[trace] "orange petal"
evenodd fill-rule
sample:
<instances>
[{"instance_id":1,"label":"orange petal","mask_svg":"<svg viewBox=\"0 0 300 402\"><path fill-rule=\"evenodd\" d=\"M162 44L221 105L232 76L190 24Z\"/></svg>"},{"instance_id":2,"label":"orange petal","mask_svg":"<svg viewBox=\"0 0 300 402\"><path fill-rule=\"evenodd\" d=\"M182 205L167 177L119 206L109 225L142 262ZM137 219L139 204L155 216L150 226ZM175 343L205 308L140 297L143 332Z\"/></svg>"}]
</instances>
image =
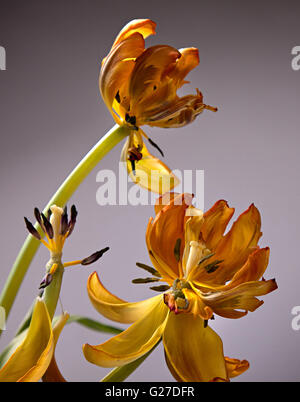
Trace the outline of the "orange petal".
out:
<instances>
[{"instance_id":1,"label":"orange petal","mask_svg":"<svg viewBox=\"0 0 300 402\"><path fill-rule=\"evenodd\" d=\"M137 126L144 124L144 115L149 107L150 108L161 107L162 102L167 102L169 97L173 99L176 94L176 89L174 85L168 86L168 81L165 80L167 74L175 68L176 60L181 56L177 49L166 45L157 45L146 49L136 60L135 66L133 70L129 87L130 103L130 115L137 117Z\"/></svg>"},{"instance_id":2,"label":"orange petal","mask_svg":"<svg viewBox=\"0 0 300 402\"><path fill-rule=\"evenodd\" d=\"M145 315L142 315L141 318L124 331L100 345L92 346L88 344L83 346L83 351L86 359L92 363L104 367L116 367L125 365L137 359L142 356L154 347L160 339L164 330L166 320L168 316L169 312L161 297L159 301L157 298L152 298L153 303L152 310Z\"/></svg>"},{"instance_id":3,"label":"orange petal","mask_svg":"<svg viewBox=\"0 0 300 402\"><path fill-rule=\"evenodd\" d=\"M155 218L148 226L146 234L147 244L149 252L151 251L157 255L171 270L176 278L179 276L178 263L174 253L175 246L180 240L180 254L179 259L181 260L184 248L184 228L185 212L192 200L192 197L187 194L182 194L170 201L170 204L162 209Z\"/></svg>"},{"instance_id":4,"label":"orange petal","mask_svg":"<svg viewBox=\"0 0 300 402\"><path fill-rule=\"evenodd\" d=\"M175 68L169 76L173 79L176 86L178 88L184 84L185 83L184 79L188 73L196 67L199 63L200 62L198 49L196 48L190 47L192 48L187 48L179 49L181 56L177 61Z\"/></svg>"},{"instance_id":5,"label":"orange petal","mask_svg":"<svg viewBox=\"0 0 300 402\"><path fill-rule=\"evenodd\" d=\"M179 378L185 382L202 382L211 381L216 378L222 378L227 379L227 372L223 352L223 347L221 338L209 327L204 328L204 321L200 318L188 313L184 313L176 315L174 313L170 313L163 336L163 340L166 354L172 368L176 374L175 378Z\"/></svg>"},{"instance_id":6,"label":"orange petal","mask_svg":"<svg viewBox=\"0 0 300 402\"><path fill-rule=\"evenodd\" d=\"M225 357L225 361L228 374L229 378L233 378L238 376L245 372L249 367L250 366L248 361L246 360L232 359L234 358Z\"/></svg>"},{"instance_id":7,"label":"orange petal","mask_svg":"<svg viewBox=\"0 0 300 402\"><path fill-rule=\"evenodd\" d=\"M254 311L264 303L255 297L265 295L277 289L276 281L273 279L266 281L255 281L243 283L231 289L207 294L199 294L205 304L211 307L214 312L220 312L220 310L225 309L225 313L231 310L232 314L234 314L236 310ZM237 318L236 316L231 318Z\"/></svg>"},{"instance_id":8,"label":"orange petal","mask_svg":"<svg viewBox=\"0 0 300 402\"><path fill-rule=\"evenodd\" d=\"M128 96L127 89L131 74L135 64L134 59L138 57L144 50L145 43L143 37L139 33L135 33L114 47L102 63L99 80L99 86L101 94L107 106L118 123L124 119L124 110L119 119L115 112L114 114L113 106L117 107L117 112L121 114L119 105L116 99L118 93L120 103L122 103L124 97Z\"/></svg>"},{"instance_id":9,"label":"orange petal","mask_svg":"<svg viewBox=\"0 0 300 402\"><path fill-rule=\"evenodd\" d=\"M209 274L202 270L199 273L196 280L203 283L224 284L233 277L236 272L244 265L247 260L249 255L254 251L257 246L258 241L261 236L261 221L258 209L253 204L243 213L242 213L232 226L230 230L219 242L215 250L212 250L215 252L214 259L223 261L215 272Z\"/></svg>"},{"instance_id":10,"label":"orange petal","mask_svg":"<svg viewBox=\"0 0 300 402\"><path fill-rule=\"evenodd\" d=\"M205 212L204 217L204 221L201 230L202 235L205 243L208 248L212 250L216 247L220 240L221 240L228 223L232 217L234 212L234 208L229 208L227 202L223 200L219 200L214 204L212 208Z\"/></svg>"},{"instance_id":11,"label":"orange petal","mask_svg":"<svg viewBox=\"0 0 300 402\"><path fill-rule=\"evenodd\" d=\"M105 317L111 320L123 323L131 323L136 321L142 317L140 316L146 315L153 307L153 299L148 299L140 302L132 303L127 302L110 293L102 284L96 272L94 272L88 277L87 288L89 297L96 310ZM161 298L161 294L155 297L157 298Z\"/></svg>"},{"instance_id":12,"label":"orange petal","mask_svg":"<svg viewBox=\"0 0 300 402\"><path fill-rule=\"evenodd\" d=\"M269 259L269 255L270 251L268 247L256 250L251 254L246 262L239 271L235 274L230 282L226 286L221 287L217 289L227 290L231 289L241 284L246 282L257 281L262 277L268 265Z\"/></svg>"},{"instance_id":13,"label":"orange petal","mask_svg":"<svg viewBox=\"0 0 300 402\"><path fill-rule=\"evenodd\" d=\"M144 39L151 35L155 35L156 23L153 21L149 19L136 19L131 21L126 25L125 25L118 35L113 45L113 47L115 46L122 41L135 33L138 33L142 35Z\"/></svg>"},{"instance_id":14,"label":"orange petal","mask_svg":"<svg viewBox=\"0 0 300 402\"><path fill-rule=\"evenodd\" d=\"M187 95L182 97L174 96L169 96L169 101L165 105L160 104L154 109L150 108L143 111L143 124L147 124L151 126L170 128L182 127L194 121L198 115L202 113L206 109L216 112L217 108L209 106L203 103L203 95L197 90L197 95Z\"/></svg>"}]
</instances>

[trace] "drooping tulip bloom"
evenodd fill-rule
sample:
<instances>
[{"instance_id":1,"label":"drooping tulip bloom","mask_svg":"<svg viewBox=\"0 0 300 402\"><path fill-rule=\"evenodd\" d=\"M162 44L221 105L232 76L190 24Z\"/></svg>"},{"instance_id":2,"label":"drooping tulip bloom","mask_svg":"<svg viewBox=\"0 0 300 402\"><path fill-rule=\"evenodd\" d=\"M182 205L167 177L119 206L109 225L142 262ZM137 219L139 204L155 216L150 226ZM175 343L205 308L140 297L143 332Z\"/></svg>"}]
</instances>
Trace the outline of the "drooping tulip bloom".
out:
<instances>
[{"instance_id":1,"label":"drooping tulip bloom","mask_svg":"<svg viewBox=\"0 0 300 402\"><path fill-rule=\"evenodd\" d=\"M196 117L206 109L213 111L218 110L203 103L203 96L197 88L195 95L178 96L176 91L186 83L185 76L199 64L199 58L198 49L192 47L178 50L172 46L164 45L158 45L145 48L145 39L150 35L155 34L156 23L148 19L137 19L128 23L117 36L109 53L102 61L99 83L101 94L115 121L120 125L126 125L131 129L131 133L122 151L121 160L126 163L128 172L133 181L145 188L161 194L173 188L178 184L178 180L172 173L169 168L149 152L144 142L145 138L163 154L159 147L145 134L141 127L145 125L168 128L181 127L195 120ZM160 180L158 174L150 176L153 170L160 174Z\"/></svg>"},{"instance_id":2,"label":"drooping tulip bloom","mask_svg":"<svg viewBox=\"0 0 300 402\"><path fill-rule=\"evenodd\" d=\"M253 204L239 217L225 236L224 231L234 212L222 199L204 214L191 205L192 195L172 195L168 205L156 205L156 219L150 219L146 235L146 240L150 258L155 268L142 264L137 264L153 275L149 278L133 280L134 283L165 282L165 285L154 286L150 288L161 293L147 300L135 303L129 303L112 294L104 287L96 273L92 274L88 281L88 293L92 303L99 312L109 319L123 323L133 323L127 330L99 345L93 346L86 344L83 349L86 359L92 363L105 367L121 366L137 359L153 348L162 338L164 346L167 365L177 381L226 381L244 372L249 366L248 362L224 357L222 340L208 325L208 321L215 315L231 318L239 318L246 315L248 311L254 311L263 303L256 298L277 289L275 280L261 280L268 265L269 248L259 248L258 241L261 235L261 225L260 214Z\"/></svg>"}]
</instances>

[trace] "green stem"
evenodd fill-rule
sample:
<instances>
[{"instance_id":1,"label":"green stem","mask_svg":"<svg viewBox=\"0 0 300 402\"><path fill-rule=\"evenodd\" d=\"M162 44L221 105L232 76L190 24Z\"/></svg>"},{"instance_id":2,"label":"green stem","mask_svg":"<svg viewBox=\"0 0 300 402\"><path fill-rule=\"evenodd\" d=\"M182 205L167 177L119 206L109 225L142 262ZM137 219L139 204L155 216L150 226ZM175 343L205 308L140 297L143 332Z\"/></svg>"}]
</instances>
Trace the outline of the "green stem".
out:
<instances>
[{"instance_id":1,"label":"green stem","mask_svg":"<svg viewBox=\"0 0 300 402\"><path fill-rule=\"evenodd\" d=\"M44 301L47 307L51 322L54 316L59 298L61 287L64 270L62 263L60 263L53 277L52 281L49 286L46 287L44 291L43 298ZM52 265L52 261L51 264L49 265Z\"/></svg>"},{"instance_id":2,"label":"green stem","mask_svg":"<svg viewBox=\"0 0 300 402\"><path fill-rule=\"evenodd\" d=\"M122 126L115 125L106 135L102 137L99 141L82 160L71 173L56 192L43 211L47 211L51 205L56 204L64 206L79 186L87 176L96 166L103 157L115 146L129 134L129 128ZM22 282L32 260L38 249L40 242L30 235L29 235L22 247L12 268L2 291L0 298L0 306L4 307L6 314L7 318Z\"/></svg>"},{"instance_id":3,"label":"green stem","mask_svg":"<svg viewBox=\"0 0 300 402\"><path fill-rule=\"evenodd\" d=\"M122 382L127 379L127 377L135 371L144 361L154 350L159 344L161 342L158 342L151 350L144 355L138 359L126 365L119 367L117 367L114 369L106 376L100 381L102 382Z\"/></svg>"}]
</instances>

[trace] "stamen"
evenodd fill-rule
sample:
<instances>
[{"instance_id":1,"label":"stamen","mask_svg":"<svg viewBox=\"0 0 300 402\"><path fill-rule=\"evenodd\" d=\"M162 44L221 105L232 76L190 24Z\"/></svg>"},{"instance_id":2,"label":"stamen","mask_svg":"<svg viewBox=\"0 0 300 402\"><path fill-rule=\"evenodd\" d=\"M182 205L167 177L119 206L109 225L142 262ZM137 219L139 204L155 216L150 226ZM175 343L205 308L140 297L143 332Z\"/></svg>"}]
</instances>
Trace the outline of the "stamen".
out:
<instances>
[{"instance_id":1,"label":"stamen","mask_svg":"<svg viewBox=\"0 0 300 402\"><path fill-rule=\"evenodd\" d=\"M177 262L181 261L180 260L180 253L181 243L181 239L179 239L181 238L177 239L175 244L174 251L174 255Z\"/></svg>"},{"instance_id":2,"label":"stamen","mask_svg":"<svg viewBox=\"0 0 300 402\"><path fill-rule=\"evenodd\" d=\"M164 154L160 147L152 140L148 137L148 140L150 144L158 150L163 157L164 157Z\"/></svg>"},{"instance_id":3,"label":"stamen","mask_svg":"<svg viewBox=\"0 0 300 402\"><path fill-rule=\"evenodd\" d=\"M43 229L43 227L41 217L41 216L40 212L38 208L35 208L34 210L34 214L37 221L40 225Z\"/></svg>"},{"instance_id":4,"label":"stamen","mask_svg":"<svg viewBox=\"0 0 300 402\"><path fill-rule=\"evenodd\" d=\"M160 273L155 269L154 268L142 263L137 262L136 265L140 268L145 270L155 276L160 277L161 277Z\"/></svg>"},{"instance_id":5,"label":"stamen","mask_svg":"<svg viewBox=\"0 0 300 402\"><path fill-rule=\"evenodd\" d=\"M68 227L68 232L67 237L69 237L72 233L74 229L74 227L76 223L77 216L78 214L75 205L72 205L71 210L71 216L70 221Z\"/></svg>"},{"instance_id":6,"label":"stamen","mask_svg":"<svg viewBox=\"0 0 300 402\"><path fill-rule=\"evenodd\" d=\"M40 284L39 289L43 289L50 285L52 281L53 278L51 274L49 273L47 273Z\"/></svg>"},{"instance_id":7,"label":"stamen","mask_svg":"<svg viewBox=\"0 0 300 402\"><path fill-rule=\"evenodd\" d=\"M170 286L168 285L159 285L161 286L156 286L150 287L151 290L159 292L163 292L169 290L170 288Z\"/></svg>"},{"instance_id":8,"label":"stamen","mask_svg":"<svg viewBox=\"0 0 300 402\"><path fill-rule=\"evenodd\" d=\"M61 225L60 234L64 236L66 235L68 228L68 216L66 207L65 206L64 212L61 217Z\"/></svg>"},{"instance_id":9,"label":"stamen","mask_svg":"<svg viewBox=\"0 0 300 402\"><path fill-rule=\"evenodd\" d=\"M44 227L47 234L50 239L52 239L54 235L53 228L51 224L43 213L41 213L41 215Z\"/></svg>"},{"instance_id":10,"label":"stamen","mask_svg":"<svg viewBox=\"0 0 300 402\"><path fill-rule=\"evenodd\" d=\"M37 230L36 230L31 222L25 217L24 218L27 230L29 231L31 235L35 237L36 239L40 241L41 239L41 237Z\"/></svg>"},{"instance_id":11,"label":"stamen","mask_svg":"<svg viewBox=\"0 0 300 402\"><path fill-rule=\"evenodd\" d=\"M215 253L211 253L207 255L202 258L201 259L198 265L202 264L204 262L210 258L215 255Z\"/></svg>"},{"instance_id":12,"label":"stamen","mask_svg":"<svg viewBox=\"0 0 300 402\"><path fill-rule=\"evenodd\" d=\"M49 272L51 275L54 275L58 267L58 264L56 263L54 263L51 268Z\"/></svg>"},{"instance_id":13,"label":"stamen","mask_svg":"<svg viewBox=\"0 0 300 402\"><path fill-rule=\"evenodd\" d=\"M69 262L63 264L64 268L77 265L80 265L82 261L81 260L78 260Z\"/></svg>"},{"instance_id":14,"label":"stamen","mask_svg":"<svg viewBox=\"0 0 300 402\"><path fill-rule=\"evenodd\" d=\"M225 260L217 260L205 266L204 269L205 269L207 273L212 273L216 271L219 268L220 264Z\"/></svg>"},{"instance_id":15,"label":"stamen","mask_svg":"<svg viewBox=\"0 0 300 402\"><path fill-rule=\"evenodd\" d=\"M81 265L87 265L91 264L95 262L100 258L101 258L103 254L109 250L109 247L108 247L101 249L101 250L94 253L90 256L86 258L81 261Z\"/></svg>"},{"instance_id":16,"label":"stamen","mask_svg":"<svg viewBox=\"0 0 300 402\"><path fill-rule=\"evenodd\" d=\"M158 278L153 278L149 277L147 278L139 278L132 280L132 283L135 284L144 284L148 283L157 282L161 280Z\"/></svg>"}]
</instances>

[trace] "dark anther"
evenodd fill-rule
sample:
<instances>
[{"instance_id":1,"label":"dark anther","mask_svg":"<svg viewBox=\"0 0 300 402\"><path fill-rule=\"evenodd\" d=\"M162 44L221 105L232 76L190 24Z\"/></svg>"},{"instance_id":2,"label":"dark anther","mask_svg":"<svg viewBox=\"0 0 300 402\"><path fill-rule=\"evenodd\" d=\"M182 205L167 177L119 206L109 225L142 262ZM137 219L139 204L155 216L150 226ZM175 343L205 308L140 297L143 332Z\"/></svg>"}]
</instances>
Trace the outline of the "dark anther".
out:
<instances>
[{"instance_id":1,"label":"dark anther","mask_svg":"<svg viewBox=\"0 0 300 402\"><path fill-rule=\"evenodd\" d=\"M160 273L152 267L142 263L137 262L136 265L140 268L145 270L155 276L160 277L161 277Z\"/></svg>"},{"instance_id":2,"label":"dark anther","mask_svg":"<svg viewBox=\"0 0 300 402\"><path fill-rule=\"evenodd\" d=\"M157 282L161 279L157 278L153 278L149 277L147 278L139 278L132 280L132 283L135 284L144 284L148 283Z\"/></svg>"},{"instance_id":3,"label":"dark anther","mask_svg":"<svg viewBox=\"0 0 300 402\"><path fill-rule=\"evenodd\" d=\"M48 209L47 214L47 219L50 220L50 218L52 214L52 213L51 209Z\"/></svg>"},{"instance_id":4,"label":"dark anther","mask_svg":"<svg viewBox=\"0 0 300 402\"><path fill-rule=\"evenodd\" d=\"M170 289L170 286L168 285L159 285L161 286L156 286L150 287L151 290L159 292L164 292Z\"/></svg>"},{"instance_id":5,"label":"dark anther","mask_svg":"<svg viewBox=\"0 0 300 402\"><path fill-rule=\"evenodd\" d=\"M64 211L61 217L61 234L64 235L67 233L68 229L68 219L67 208L65 207Z\"/></svg>"},{"instance_id":6,"label":"dark anther","mask_svg":"<svg viewBox=\"0 0 300 402\"><path fill-rule=\"evenodd\" d=\"M40 284L39 289L43 289L50 285L50 282L51 284L53 278L51 274L49 273L47 273Z\"/></svg>"},{"instance_id":7,"label":"dark anther","mask_svg":"<svg viewBox=\"0 0 300 402\"><path fill-rule=\"evenodd\" d=\"M208 320L204 320L204 327L205 329L208 325Z\"/></svg>"},{"instance_id":8,"label":"dark anther","mask_svg":"<svg viewBox=\"0 0 300 402\"><path fill-rule=\"evenodd\" d=\"M134 147L132 147L128 149L128 159L131 163L132 170L134 175L136 174L135 170L135 162L141 160L143 156L141 152L136 148Z\"/></svg>"},{"instance_id":9,"label":"dark anther","mask_svg":"<svg viewBox=\"0 0 300 402\"><path fill-rule=\"evenodd\" d=\"M202 264L204 262L210 258L214 255L216 254L214 253L209 254L207 255L202 258L201 259L198 265Z\"/></svg>"},{"instance_id":10,"label":"dark anther","mask_svg":"<svg viewBox=\"0 0 300 402\"><path fill-rule=\"evenodd\" d=\"M73 231L74 227L76 223L76 219L78 214L76 209L75 205L72 205L71 210L71 217L68 226L68 237L70 236Z\"/></svg>"},{"instance_id":11,"label":"dark anther","mask_svg":"<svg viewBox=\"0 0 300 402\"><path fill-rule=\"evenodd\" d=\"M164 153L163 152L160 148L154 141L149 138L148 139L149 143L158 150L163 157L164 157Z\"/></svg>"},{"instance_id":12,"label":"dark anther","mask_svg":"<svg viewBox=\"0 0 300 402\"><path fill-rule=\"evenodd\" d=\"M49 238L52 239L54 235L53 228L51 224L44 214L42 212L41 215L43 223L45 230L48 235Z\"/></svg>"},{"instance_id":13,"label":"dark anther","mask_svg":"<svg viewBox=\"0 0 300 402\"><path fill-rule=\"evenodd\" d=\"M117 93L115 96L116 101L119 103L121 102L119 91L119 89Z\"/></svg>"},{"instance_id":14,"label":"dark anther","mask_svg":"<svg viewBox=\"0 0 300 402\"><path fill-rule=\"evenodd\" d=\"M38 208L35 208L34 210L34 214L37 221L40 225L41 227L42 225L42 224L40 212Z\"/></svg>"},{"instance_id":15,"label":"dark anther","mask_svg":"<svg viewBox=\"0 0 300 402\"><path fill-rule=\"evenodd\" d=\"M28 220L25 216L24 218L27 229L30 233L32 235L36 238L36 239L41 240L41 237L37 230L34 228L33 224L29 221Z\"/></svg>"},{"instance_id":16,"label":"dark anther","mask_svg":"<svg viewBox=\"0 0 300 402\"><path fill-rule=\"evenodd\" d=\"M94 253L90 256L86 258L81 261L81 265L87 265L91 264L95 262L100 258L101 258L103 254L109 250L109 247L108 247L101 249L101 250Z\"/></svg>"},{"instance_id":17,"label":"dark anther","mask_svg":"<svg viewBox=\"0 0 300 402\"><path fill-rule=\"evenodd\" d=\"M157 88L157 86L155 84L153 87L154 92Z\"/></svg>"},{"instance_id":18,"label":"dark anther","mask_svg":"<svg viewBox=\"0 0 300 402\"><path fill-rule=\"evenodd\" d=\"M177 262L181 261L180 260L180 253L181 243L181 239L179 239L181 238L177 239L175 244L174 251L174 255Z\"/></svg>"},{"instance_id":19,"label":"dark anther","mask_svg":"<svg viewBox=\"0 0 300 402\"><path fill-rule=\"evenodd\" d=\"M209 273L209 274L214 272L218 269L220 265L224 260L217 260L209 264L204 267L207 273Z\"/></svg>"}]
</instances>

